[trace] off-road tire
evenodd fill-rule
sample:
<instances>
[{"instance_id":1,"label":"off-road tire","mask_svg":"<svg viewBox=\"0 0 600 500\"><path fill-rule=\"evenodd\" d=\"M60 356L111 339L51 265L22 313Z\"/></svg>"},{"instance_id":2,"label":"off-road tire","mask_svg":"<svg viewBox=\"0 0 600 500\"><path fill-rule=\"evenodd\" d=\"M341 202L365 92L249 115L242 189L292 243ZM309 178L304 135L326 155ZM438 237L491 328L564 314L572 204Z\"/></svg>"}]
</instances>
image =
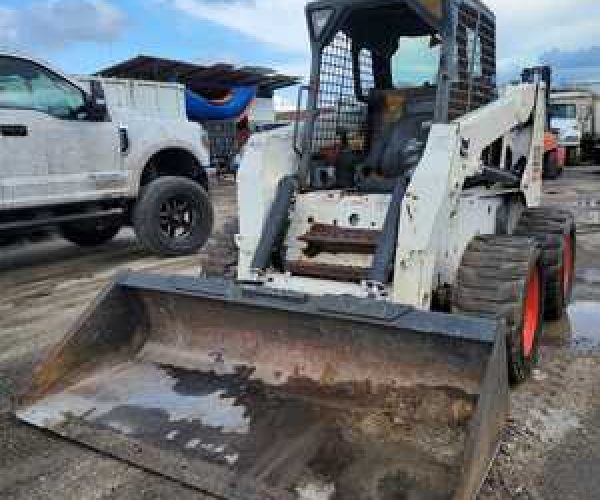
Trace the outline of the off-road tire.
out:
<instances>
[{"instance_id":1,"label":"off-road tire","mask_svg":"<svg viewBox=\"0 0 600 500\"><path fill-rule=\"evenodd\" d=\"M212 232L214 223L214 211L208 194L202 186L192 180L181 177L161 177L144 187L133 209L133 225L137 236L140 242L146 249L155 254L167 257L174 257L194 254L206 244ZM189 224L189 234L181 237L171 237L165 233L161 227L161 210L165 203L173 199L179 199L189 205L192 220Z\"/></svg>"},{"instance_id":2,"label":"off-road tire","mask_svg":"<svg viewBox=\"0 0 600 500\"><path fill-rule=\"evenodd\" d=\"M482 236L474 239L465 252L458 272L453 301L453 312L458 314L504 320L507 327L507 347L509 379L512 384L519 384L527 379L538 360L539 343L543 327L543 302L541 268L541 252L535 238L511 236ZM530 346L525 348L525 330L528 326ZM527 311L533 305L535 309L526 323ZM537 292L532 303L529 294L536 287Z\"/></svg>"},{"instance_id":3,"label":"off-road tire","mask_svg":"<svg viewBox=\"0 0 600 500\"><path fill-rule=\"evenodd\" d=\"M534 237L542 249L542 258L544 274L545 319L553 321L561 319L571 300L575 279L576 247L577 236L575 218L571 212L554 208L537 208L525 210L515 230L515 235ZM566 245L570 243L570 250ZM566 266L571 270L567 272Z\"/></svg>"},{"instance_id":4,"label":"off-road tire","mask_svg":"<svg viewBox=\"0 0 600 500\"><path fill-rule=\"evenodd\" d=\"M70 242L82 247L93 247L102 245L114 239L119 232L122 226L122 221L106 219L97 219L95 220L83 221L63 224L60 228L60 232L63 238Z\"/></svg>"}]
</instances>

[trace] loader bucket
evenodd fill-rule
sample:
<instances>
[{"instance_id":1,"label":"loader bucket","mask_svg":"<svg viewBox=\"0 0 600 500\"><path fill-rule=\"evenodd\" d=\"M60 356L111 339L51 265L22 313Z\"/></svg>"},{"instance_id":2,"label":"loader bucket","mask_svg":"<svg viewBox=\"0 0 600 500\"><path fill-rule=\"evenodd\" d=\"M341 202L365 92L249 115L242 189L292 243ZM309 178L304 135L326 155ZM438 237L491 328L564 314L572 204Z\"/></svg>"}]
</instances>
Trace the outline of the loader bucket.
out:
<instances>
[{"instance_id":1,"label":"loader bucket","mask_svg":"<svg viewBox=\"0 0 600 500\"><path fill-rule=\"evenodd\" d=\"M472 499L479 489L494 455L508 411L508 395L504 325L492 321L423 312L397 305L345 297L314 297L213 281L126 273L102 294L65 339L36 370L27 392L18 400L17 418L198 490L212 498L232 500L329 500Z\"/></svg>"}]
</instances>

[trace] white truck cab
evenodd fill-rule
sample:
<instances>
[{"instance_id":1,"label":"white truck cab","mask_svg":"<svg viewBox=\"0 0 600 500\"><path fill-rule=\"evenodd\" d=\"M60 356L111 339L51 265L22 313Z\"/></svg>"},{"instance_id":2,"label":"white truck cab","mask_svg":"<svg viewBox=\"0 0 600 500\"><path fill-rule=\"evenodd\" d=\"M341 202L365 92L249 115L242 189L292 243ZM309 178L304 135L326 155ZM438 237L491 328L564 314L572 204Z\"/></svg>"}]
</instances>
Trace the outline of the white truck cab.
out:
<instances>
[{"instance_id":1,"label":"white truck cab","mask_svg":"<svg viewBox=\"0 0 600 500\"><path fill-rule=\"evenodd\" d=\"M569 164L577 164L581 153L582 141L584 137L591 130L591 112L593 100L591 93L582 91L561 90L553 92L551 96L550 117L551 115L551 128L558 136L559 145L565 148L567 153L567 160Z\"/></svg>"},{"instance_id":2,"label":"white truck cab","mask_svg":"<svg viewBox=\"0 0 600 500\"><path fill-rule=\"evenodd\" d=\"M207 134L200 125L187 120L183 85L84 77L69 77L45 63L19 53L0 51L0 235L28 232L50 226L59 227L66 238L81 245L96 245L112 239L123 225L132 223L142 244L151 251L165 255L180 255L194 252L206 242L212 229L213 213L208 194L207 166L211 162Z\"/></svg>"}]
</instances>

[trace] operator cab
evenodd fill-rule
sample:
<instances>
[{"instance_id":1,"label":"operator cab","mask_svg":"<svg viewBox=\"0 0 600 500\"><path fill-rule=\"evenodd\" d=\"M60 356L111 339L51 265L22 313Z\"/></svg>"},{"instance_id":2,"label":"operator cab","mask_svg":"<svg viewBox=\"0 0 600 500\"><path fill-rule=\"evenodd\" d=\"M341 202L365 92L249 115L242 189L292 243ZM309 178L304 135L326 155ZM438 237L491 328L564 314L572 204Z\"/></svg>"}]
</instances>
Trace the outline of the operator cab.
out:
<instances>
[{"instance_id":1,"label":"operator cab","mask_svg":"<svg viewBox=\"0 0 600 500\"><path fill-rule=\"evenodd\" d=\"M307 190L350 189L365 193L391 193L400 182L407 184L425 149L432 123L446 123L493 100L496 96L495 77L495 23L493 14L476 0L377 0L356 2L352 0L323 1L308 4L307 12L313 55L308 105L309 117L304 129L301 176Z\"/></svg>"}]
</instances>

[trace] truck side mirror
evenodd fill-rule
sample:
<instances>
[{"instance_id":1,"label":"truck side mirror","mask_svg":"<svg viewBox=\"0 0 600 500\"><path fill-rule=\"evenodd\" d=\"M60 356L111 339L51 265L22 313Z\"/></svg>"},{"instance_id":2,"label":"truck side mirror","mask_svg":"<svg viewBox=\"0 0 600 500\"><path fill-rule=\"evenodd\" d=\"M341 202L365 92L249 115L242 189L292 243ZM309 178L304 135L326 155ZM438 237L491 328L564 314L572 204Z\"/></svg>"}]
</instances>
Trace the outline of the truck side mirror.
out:
<instances>
[{"instance_id":1,"label":"truck side mirror","mask_svg":"<svg viewBox=\"0 0 600 500\"><path fill-rule=\"evenodd\" d=\"M106 121L108 114L108 110L106 102L104 90L100 81L92 80L90 84L90 92L86 97L86 111L88 119L92 121Z\"/></svg>"}]
</instances>

